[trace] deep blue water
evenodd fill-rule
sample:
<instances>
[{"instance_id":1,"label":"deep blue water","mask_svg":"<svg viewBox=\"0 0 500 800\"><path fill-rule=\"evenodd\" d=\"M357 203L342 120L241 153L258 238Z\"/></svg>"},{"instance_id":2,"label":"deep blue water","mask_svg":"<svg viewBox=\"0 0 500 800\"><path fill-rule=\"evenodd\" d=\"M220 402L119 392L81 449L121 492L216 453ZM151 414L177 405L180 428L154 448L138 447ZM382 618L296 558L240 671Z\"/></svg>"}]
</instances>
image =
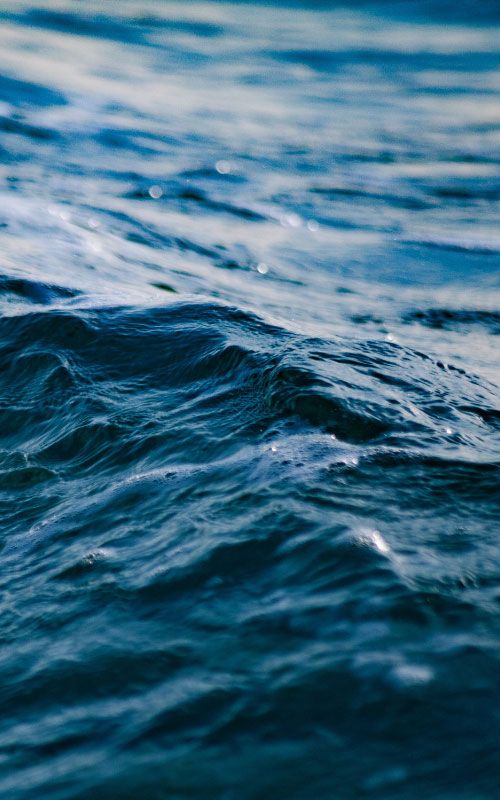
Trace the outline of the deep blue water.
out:
<instances>
[{"instance_id":1,"label":"deep blue water","mask_svg":"<svg viewBox=\"0 0 500 800\"><path fill-rule=\"evenodd\" d=\"M0 1L0 555L0 795L7 800L490 800L500 797L500 370L500 8L497 2L249 3L60 0Z\"/></svg>"}]
</instances>

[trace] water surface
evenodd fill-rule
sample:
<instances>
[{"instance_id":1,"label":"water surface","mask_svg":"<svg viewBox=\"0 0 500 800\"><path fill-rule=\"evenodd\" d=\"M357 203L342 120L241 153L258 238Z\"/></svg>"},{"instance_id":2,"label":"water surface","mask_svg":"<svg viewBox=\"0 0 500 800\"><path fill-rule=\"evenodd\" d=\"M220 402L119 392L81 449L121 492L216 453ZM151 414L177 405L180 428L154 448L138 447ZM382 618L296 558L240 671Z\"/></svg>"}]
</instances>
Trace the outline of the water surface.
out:
<instances>
[{"instance_id":1,"label":"water surface","mask_svg":"<svg viewBox=\"0 0 500 800\"><path fill-rule=\"evenodd\" d=\"M385 800L492 800L498 795L500 722L499 371L500 178L499 19L497 3L295 4L53 1L0 1L0 330L1 684L0 790L7 800L136 800L352 800L363 797Z\"/></svg>"}]
</instances>

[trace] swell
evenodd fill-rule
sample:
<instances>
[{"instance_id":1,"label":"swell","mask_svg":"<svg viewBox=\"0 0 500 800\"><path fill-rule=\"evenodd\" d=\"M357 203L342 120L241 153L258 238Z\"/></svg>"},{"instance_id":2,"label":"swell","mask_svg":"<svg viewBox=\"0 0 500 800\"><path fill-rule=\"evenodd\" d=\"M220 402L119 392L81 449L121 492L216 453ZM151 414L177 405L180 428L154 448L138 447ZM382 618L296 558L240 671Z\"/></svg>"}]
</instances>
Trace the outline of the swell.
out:
<instances>
[{"instance_id":1,"label":"swell","mask_svg":"<svg viewBox=\"0 0 500 800\"><path fill-rule=\"evenodd\" d=\"M340 439L364 442L405 427L404 406L411 398L427 416L421 416L424 427L442 418L452 415L453 397L461 397L463 404L481 396L481 387L463 375L443 372L441 364L410 350L381 340L356 342L349 348L344 341L301 338L236 308L206 303L182 303L147 309L122 308L36 311L4 318L1 322L3 364L2 369L3 390L21 397L30 383L30 401L34 408L46 393L56 410L64 411L54 400L56 387L82 393L82 400L103 399L103 391L115 383L116 405L140 404L134 393L156 404L161 395L168 407L176 406L175 391L184 396L191 410L240 400L242 416L274 420L296 417L306 424L336 433ZM5 280L4 288L40 304L56 297L73 297L74 293L21 281ZM442 401L442 389L433 397L433 373L450 394L449 404ZM49 393L44 386L49 379L53 385Z\"/></svg>"},{"instance_id":2,"label":"swell","mask_svg":"<svg viewBox=\"0 0 500 800\"><path fill-rule=\"evenodd\" d=\"M44 495L50 500L65 486L61 481L75 481L89 500L75 506L72 491L58 513L92 521L98 513L102 519L148 506L152 526L166 492L173 498L183 496L187 486L220 485L219 491L235 491L231 475L244 485L277 489L286 474L289 487L329 469L332 476L364 459L375 465L374 454L405 453L410 465L420 463L423 451L449 465L449 486L461 482L460 471L477 462L475 448L481 441L485 470L493 442L488 440L495 419L489 386L461 372L448 370L413 351L380 341L347 344L344 340L321 340L298 336L236 308L210 303L181 303L145 309L123 308L36 311L1 319L0 406L5 464L16 452L25 459L18 486L4 483L4 491L15 491L26 502L28 518L36 517L36 507L28 512L30 494L45 482ZM461 447L463 466L445 453L453 445ZM98 492L98 475L112 482L109 490ZM364 467L351 471L360 488ZM404 485L412 486L411 472Z\"/></svg>"}]
</instances>

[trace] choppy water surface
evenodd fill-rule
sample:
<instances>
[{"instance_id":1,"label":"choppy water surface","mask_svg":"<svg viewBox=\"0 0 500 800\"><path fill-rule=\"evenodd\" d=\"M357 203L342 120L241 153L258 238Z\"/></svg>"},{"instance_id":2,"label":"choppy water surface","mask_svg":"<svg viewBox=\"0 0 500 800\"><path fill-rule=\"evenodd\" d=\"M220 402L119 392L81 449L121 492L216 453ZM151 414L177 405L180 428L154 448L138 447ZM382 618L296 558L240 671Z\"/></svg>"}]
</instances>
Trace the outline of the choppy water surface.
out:
<instances>
[{"instance_id":1,"label":"choppy water surface","mask_svg":"<svg viewBox=\"0 0 500 800\"><path fill-rule=\"evenodd\" d=\"M5 800L113 798L220 800L392 799L491 800L499 796L500 674L499 408L499 24L497 3L412 3L298 6L224 3L116 2L0 2L0 317L1 685L0 790Z\"/></svg>"}]
</instances>

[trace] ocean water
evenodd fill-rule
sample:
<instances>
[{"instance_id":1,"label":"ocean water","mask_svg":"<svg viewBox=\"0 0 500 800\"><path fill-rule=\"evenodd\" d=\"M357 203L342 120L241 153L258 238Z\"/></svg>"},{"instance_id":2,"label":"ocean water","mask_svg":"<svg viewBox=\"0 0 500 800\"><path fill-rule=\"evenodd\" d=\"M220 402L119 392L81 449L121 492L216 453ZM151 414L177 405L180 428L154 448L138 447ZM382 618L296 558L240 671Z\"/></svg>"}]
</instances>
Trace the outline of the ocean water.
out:
<instances>
[{"instance_id":1,"label":"ocean water","mask_svg":"<svg viewBox=\"0 0 500 800\"><path fill-rule=\"evenodd\" d=\"M500 291L500 8L497 2L270 3L55 0L0 0L0 503L2 518L0 577L0 795L6 800L489 800L500 797L500 379L499 375Z\"/></svg>"}]
</instances>

